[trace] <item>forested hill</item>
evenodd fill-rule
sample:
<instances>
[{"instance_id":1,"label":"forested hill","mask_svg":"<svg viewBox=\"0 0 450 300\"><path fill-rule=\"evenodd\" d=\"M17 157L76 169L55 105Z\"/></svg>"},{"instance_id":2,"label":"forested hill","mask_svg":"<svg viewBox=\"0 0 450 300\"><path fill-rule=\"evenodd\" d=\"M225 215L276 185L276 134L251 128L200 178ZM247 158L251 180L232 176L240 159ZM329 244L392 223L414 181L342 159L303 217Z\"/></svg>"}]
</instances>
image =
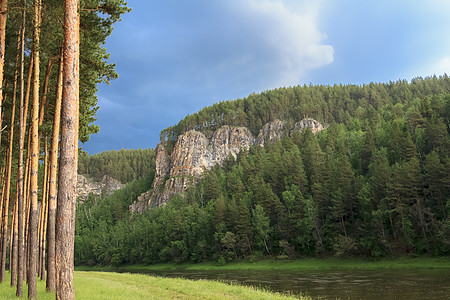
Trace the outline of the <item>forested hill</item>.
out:
<instances>
[{"instance_id":1,"label":"forested hill","mask_svg":"<svg viewBox=\"0 0 450 300\"><path fill-rule=\"evenodd\" d=\"M95 181L100 181L104 175L111 177L125 183L131 182L132 180L142 178L154 172L155 166L155 151L151 148L147 149L126 149L106 151L90 156L86 153L79 154L78 169L78 173L87 176Z\"/></svg>"},{"instance_id":2,"label":"forested hill","mask_svg":"<svg viewBox=\"0 0 450 300\"><path fill-rule=\"evenodd\" d=\"M163 207L158 207L132 217L127 209L134 200L135 191L143 192L150 184L149 180L133 181L136 186L98 202L93 201L78 207L75 258L77 264L102 264L145 263L216 260L222 263L240 258L282 257L352 255L378 257L394 255L450 255L450 80L447 76L386 84L372 84L364 86L321 86L284 88L253 95L243 100L223 102L204 109L198 113L187 117L177 125L164 131L172 137L169 143L182 131L195 127L206 132L227 122L236 125L247 125L253 130L259 129L263 123L277 117L292 122L310 116L327 123L328 128L314 135L310 129L300 133L296 131L280 140L264 147L256 145L239 153L235 159L231 157L202 175L202 181L190 188L182 195L175 196Z\"/></svg>"},{"instance_id":3,"label":"forested hill","mask_svg":"<svg viewBox=\"0 0 450 300\"><path fill-rule=\"evenodd\" d=\"M425 78L418 77L409 82L405 80L387 83L371 83L367 85L309 85L281 88L263 92L258 94L254 93L243 99L224 101L204 108L198 112L187 116L177 124L161 131L160 140L165 141L169 149L173 146L180 134L192 129L201 131L207 135L224 125L245 126L256 136L263 125L275 119L280 119L292 124L306 117L311 117L325 124L340 123L347 125L356 117L364 121L376 115L375 111L391 110L401 104L411 103L415 98L423 98L427 96L450 93L450 78L445 75L438 77L434 76Z\"/></svg>"}]
</instances>

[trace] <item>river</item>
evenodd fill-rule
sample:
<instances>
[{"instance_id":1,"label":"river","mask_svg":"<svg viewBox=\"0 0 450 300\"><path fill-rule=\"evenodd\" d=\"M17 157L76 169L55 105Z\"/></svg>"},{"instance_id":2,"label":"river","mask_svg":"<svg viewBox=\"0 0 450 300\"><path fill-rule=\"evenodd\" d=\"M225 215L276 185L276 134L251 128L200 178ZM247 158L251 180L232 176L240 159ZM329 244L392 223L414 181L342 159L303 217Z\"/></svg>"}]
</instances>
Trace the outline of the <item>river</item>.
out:
<instances>
[{"instance_id":1,"label":"river","mask_svg":"<svg viewBox=\"0 0 450 300\"><path fill-rule=\"evenodd\" d=\"M450 299L450 270L424 270L361 270L291 271L194 271L187 270L175 271L151 271L139 272L158 276L171 277L179 277L196 280L203 279L216 280L260 287L273 291L297 295L301 294L310 296L316 299L406 299Z\"/></svg>"}]
</instances>

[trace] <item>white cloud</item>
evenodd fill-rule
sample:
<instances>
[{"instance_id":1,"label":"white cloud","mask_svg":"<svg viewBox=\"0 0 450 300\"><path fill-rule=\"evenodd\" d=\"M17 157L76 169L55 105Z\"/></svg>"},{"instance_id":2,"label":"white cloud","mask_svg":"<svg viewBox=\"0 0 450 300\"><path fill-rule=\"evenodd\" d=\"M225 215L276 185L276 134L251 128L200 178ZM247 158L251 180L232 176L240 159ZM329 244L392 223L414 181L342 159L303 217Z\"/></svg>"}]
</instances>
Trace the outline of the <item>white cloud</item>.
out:
<instances>
[{"instance_id":1,"label":"white cloud","mask_svg":"<svg viewBox=\"0 0 450 300\"><path fill-rule=\"evenodd\" d=\"M258 70L259 76L265 77L263 84L269 84L263 88L272 88L281 85L294 85L300 82L308 70L319 68L333 62L334 50L332 46L323 43L327 35L319 31L318 24L318 17L320 9L320 1L314 2L309 1L253 0L226 1L225 5L236 25L241 26L241 34L246 35L249 40L245 45L240 45L242 51L240 55L248 59L242 60L235 60L243 67L249 67L250 64L259 66ZM260 72L267 72L266 76Z\"/></svg>"},{"instance_id":2,"label":"white cloud","mask_svg":"<svg viewBox=\"0 0 450 300\"><path fill-rule=\"evenodd\" d=\"M450 75L450 57L444 57L440 59L432 60L431 62L427 62L423 63L423 65L419 67L419 70L415 69L414 70L409 72L404 76L402 77L407 78L413 78L419 76L425 77L428 76L432 76L434 75L439 76L444 74Z\"/></svg>"},{"instance_id":3,"label":"white cloud","mask_svg":"<svg viewBox=\"0 0 450 300\"><path fill-rule=\"evenodd\" d=\"M450 57L445 57L437 63L431 71L433 73L437 75L442 75L445 73L448 75L450 75Z\"/></svg>"}]
</instances>

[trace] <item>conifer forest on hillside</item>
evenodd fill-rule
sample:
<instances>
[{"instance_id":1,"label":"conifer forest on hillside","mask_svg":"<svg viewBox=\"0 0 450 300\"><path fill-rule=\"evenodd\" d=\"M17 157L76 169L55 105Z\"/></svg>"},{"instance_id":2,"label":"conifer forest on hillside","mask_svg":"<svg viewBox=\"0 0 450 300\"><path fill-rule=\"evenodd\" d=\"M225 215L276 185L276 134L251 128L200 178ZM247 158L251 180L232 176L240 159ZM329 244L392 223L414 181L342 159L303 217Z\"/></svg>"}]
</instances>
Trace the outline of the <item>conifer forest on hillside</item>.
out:
<instances>
[{"instance_id":1,"label":"conifer forest on hillside","mask_svg":"<svg viewBox=\"0 0 450 300\"><path fill-rule=\"evenodd\" d=\"M77 264L107 264L218 261L222 263L242 259L257 259L265 256L293 258L297 257L352 256L378 257L414 255L448 255L450 248L450 203L450 135L450 78L445 75L440 77L416 78L410 82L400 81L385 84L318 86L301 86L276 89L233 101L225 101L203 109L161 132L161 141L170 147L184 131L193 129L207 133L227 124L247 127L255 133L265 123L278 118L292 123L304 117L311 117L325 124L327 129L314 135L309 129L302 133L295 133L265 147L254 146L206 172L200 183L171 199L167 206L148 210L143 215L129 213L128 207L137 195L151 189L153 173L131 182L126 188L105 199L97 199L93 196L83 205L78 205L75 260Z\"/></svg>"},{"instance_id":2,"label":"conifer forest on hillside","mask_svg":"<svg viewBox=\"0 0 450 300\"><path fill-rule=\"evenodd\" d=\"M168 286L184 297L231 294L274 296L269 293L245 287L235 288L226 284L165 280L162 288L155 277L80 272L74 276L74 266L112 266L207 262L219 267L229 263L304 258L314 261L335 256L376 260L381 258L430 257L438 262L449 259L450 250L450 77L446 75L383 83L291 86L251 94L246 98L219 102L188 115L160 132L157 148L112 150L90 155L80 146L100 130L97 120L99 86L119 78L105 46L114 26L131 9L125 0L0 0L0 291L13 286L17 297L36 299L38 294L59 299L75 299L74 279L86 282L90 275L97 280L77 287L81 294L94 294L96 282L102 281L106 292L118 277L127 279L127 289L135 290L152 282L143 298L157 290L164 297L171 298ZM231 140L230 128L253 138L246 148L233 141L235 149L220 157L188 158L209 161L196 169L195 175L185 172L190 166L174 163L171 154L178 154L179 141L190 134L203 138L200 146L207 149L209 140L222 128L229 129L221 140ZM277 121L291 130L260 143L254 139L266 124ZM158 103L165 110L173 87L156 81L138 92L146 95L151 86L167 86L168 97L158 96ZM320 125L320 132L304 126L299 131L296 125L305 119ZM129 117L114 118L131 137L133 126L121 123ZM175 177L179 179L176 194L165 190ZM153 195L165 191L165 200L151 203ZM87 190L99 193L78 193L81 178ZM162 168L157 156L163 151L166 159ZM119 299L129 296L114 286ZM173 175L168 169L175 166L181 171ZM146 126L152 117L142 112ZM160 61L158 67L166 69L168 62ZM146 204L135 210L132 206L139 202ZM105 191L114 184L115 193ZM206 285L212 294L203 294ZM130 96L126 101L140 102ZM180 288L171 282L186 286Z\"/></svg>"}]
</instances>

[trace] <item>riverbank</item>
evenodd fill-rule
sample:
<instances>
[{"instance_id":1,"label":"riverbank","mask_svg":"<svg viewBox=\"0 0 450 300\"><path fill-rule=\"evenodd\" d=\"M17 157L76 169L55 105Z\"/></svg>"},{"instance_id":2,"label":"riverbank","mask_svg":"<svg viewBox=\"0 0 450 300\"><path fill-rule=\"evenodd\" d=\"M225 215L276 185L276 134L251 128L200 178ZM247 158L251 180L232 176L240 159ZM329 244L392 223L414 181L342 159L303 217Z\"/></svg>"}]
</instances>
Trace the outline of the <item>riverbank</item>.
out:
<instances>
[{"instance_id":1,"label":"riverbank","mask_svg":"<svg viewBox=\"0 0 450 300\"><path fill-rule=\"evenodd\" d=\"M109 299L113 300L132 299L268 299L281 299L286 300L299 298L261 290L256 288L237 285L233 285L220 282L201 280L190 280L175 278L166 278L135 274L122 274L110 272L91 272L75 271L74 276L76 299L89 299L94 300ZM15 294L15 288L10 286L10 273L8 272L4 283L0 284L0 299L16 299ZM45 293L45 282L38 280L38 299L54 299L54 293ZM24 285L24 295L26 298L27 292L26 285Z\"/></svg>"},{"instance_id":2,"label":"riverbank","mask_svg":"<svg viewBox=\"0 0 450 300\"><path fill-rule=\"evenodd\" d=\"M440 257L436 258L426 257L418 258L406 258L384 259L374 261L369 259L353 258L329 258L325 259L307 258L295 260L266 260L254 262L247 261L233 262L222 265L215 262L211 262L191 264L187 263L179 264L171 263L163 264L145 265L141 264L117 266L99 266L95 267L87 266L78 266L75 270L86 271L110 271L133 272L157 270L197 270L201 271L214 270L259 270L264 271L277 270L281 271L306 270L366 270L389 269L450 269L450 257Z\"/></svg>"}]
</instances>

